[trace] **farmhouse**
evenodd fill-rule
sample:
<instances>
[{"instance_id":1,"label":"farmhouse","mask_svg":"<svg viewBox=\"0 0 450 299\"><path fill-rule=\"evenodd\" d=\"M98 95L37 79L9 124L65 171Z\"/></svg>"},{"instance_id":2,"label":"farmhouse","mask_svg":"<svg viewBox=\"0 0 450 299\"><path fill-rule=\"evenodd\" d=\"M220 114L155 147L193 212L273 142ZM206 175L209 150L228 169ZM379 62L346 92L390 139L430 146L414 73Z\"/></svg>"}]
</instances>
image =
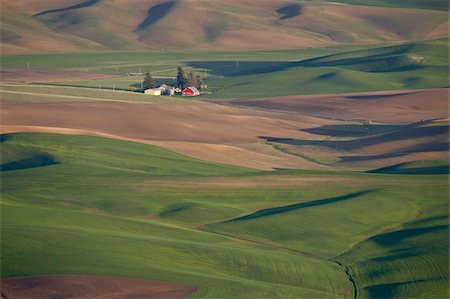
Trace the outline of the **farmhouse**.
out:
<instances>
[{"instance_id":1,"label":"farmhouse","mask_svg":"<svg viewBox=\"0 0 450 299\"><path fill-rule=\"evenodd\" d=\"M152 95L161 95L161 89L157 88L151 88L153 89L148 89L144 91L145 94Z\"/></svg>"},{"instance_id":2,"label":"farmhouse","mask_svg":"<svg viewBox=\"0 0 450 299\"><path fill-rule=\"evenodd\" d=\"M171 85L163 84L158 88L160 89L162 94L170 95L171 96L175 95L175 87L169 86Z\"/></svg>"},{"instance_id":3,"label":"farmhouse","mask_svg":"<svg viewBox=\"0 0 450 299\"><path fill-rule=\"evenodd\" d=\"M189 87L185 88L182 92L182 96L199 96L200 94L199 90L197 88L190 86L192 87Z\"/></svg>"}]
</instances>

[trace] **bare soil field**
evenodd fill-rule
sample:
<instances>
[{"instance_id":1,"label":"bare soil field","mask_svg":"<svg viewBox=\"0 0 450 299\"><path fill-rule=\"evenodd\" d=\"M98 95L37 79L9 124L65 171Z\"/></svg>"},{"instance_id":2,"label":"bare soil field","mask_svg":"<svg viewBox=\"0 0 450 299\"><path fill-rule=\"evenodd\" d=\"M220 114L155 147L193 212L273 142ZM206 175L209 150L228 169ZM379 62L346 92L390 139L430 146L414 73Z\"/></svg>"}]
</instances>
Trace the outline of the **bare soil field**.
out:
<instances>
[{"instance_id":1,"label":"bare soil field","mask_svg":"<svg viewBox=\"0 0 450 299\"><path fill-rule=\"evenodd\" d=\"M282 111L332 119L369 121L401 123L408 123L420 121L421 119L444 118L449 118L449 89L430 89L432 90L370 92L341 94L294 96L279 97L256 99L212 100L216 102L224 103L245 107L276 111Z\"/></svg>"},{"instance_id":2,"label":"bare soil field","mask_svg":"<svg viewBox=\"0 0 450 299\"><path fill-rule=\"evenodd\" d=\"M306 116L271 113L210 104L139 104L112 102L20 104L3 101L1 114L2 124L1 133L24 132L41 132L95 135L156 145L196 158L260 169L287 168L318 168L314 164L299 157L279 152L262 142L261 136L278 136L302 138L313 138L315 135L299 129L331 124L331 122ZM239 144L255 143L251 148L240 147Z\"/></svg>"},{"instance_id":3,"label":"bare soil field","mask_svg":"<svg viewBox=\"0 0 450 299\"><path fill-rule=\"evenodd\" d=\"M258 169L294 168L309 169L323 169L338 168L367 170L415 160L446 159L448 149L448 88L422 91L406 91L287 97L261 99L220 101L223 105L197 102L175 103L150 103L140 104L120 102L75 102L20 104L7 101L2 102L1 116L2 122L1 133L24 132L40 132L94 135L155 145L196 158ZM230 105L237 105L257 109L244 109Z\"/></svg>"},{"instance_id":4,"label":"bare soil field","mask_svg":"<svg viewBox=\"0 0 450 299\"><path fill-rule=\"evenodd\" d=\"M20 104L4 101L2 105L2 125L16 125L39 126L80 129L132 138L150 140L200 142L222 144L252 141L258 141L260 136L308 137L313 134L299 131L299 129L308 126L308 117L304 119L298 115L291 115L285 116L281 114L256 111L210 104L139 104L112 102L83 102ZM328 124L327 120L317 120L321 125Z\"/></svg>"},{"instance_id":5,"label":"bare soil field","mask_svg":"<svg viewBox=\"0 0 450 299\"><path fill-rule=\"evenodd\" d=\"M194 293L196 289L187 285L148 280L119 277L68 275L60 275L56 276L45 276L6 278L1 278L1 292L2 298L107 298L184 298Z\"/></svg>"},{"instance_id":6,"label":"bare soil field","mask_svg":"<svg viewBox=\"0 0 450 299\"><path fill-rule=\"evenodd\" d=\"M44 10L61 8L79 3L79 1L69 0L57 0L35 1L18 1L0 0L0 4L4 9L8 9L16 11L24 11L29 12L33 14Z\"/></svg>"},{"instance_id":7,"label":"bare soil field","mask_svg":"<svg viewBox=\"0 0 450 299\"><path fill-rule=\"evenodd\" d=\"M113 75L103 74L99 74L83 72L67 71L59 71L37 70L28 70L12 68L1 68L0 73L0 82L9 83L28 83L32 82L36 83L61 81L62 82L69 81L86 80L99 79L113 77Z\"/></svg>"},{"instance_id":8,"label":"bare soil field","mask_svg":"<svg viewBox=\"0 0 450 299\"><path fill-rule=\"evenodd\" d=\"M428 34L427 37L428 38L432 39L433 38L437 38L443 36L447 36L449 35L450 21L445 22L447 23L443 23L435 28L435 29Z\"/></svg>"}]
</instances>

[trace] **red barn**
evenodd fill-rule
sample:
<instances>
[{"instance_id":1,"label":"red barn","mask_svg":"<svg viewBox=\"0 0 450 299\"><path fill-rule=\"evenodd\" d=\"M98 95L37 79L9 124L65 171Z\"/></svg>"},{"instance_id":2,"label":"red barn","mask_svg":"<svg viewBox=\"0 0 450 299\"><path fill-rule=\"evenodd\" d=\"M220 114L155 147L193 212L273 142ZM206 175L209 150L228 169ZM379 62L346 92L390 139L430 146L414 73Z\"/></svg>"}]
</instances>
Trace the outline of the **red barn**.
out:
<instances>
[{"instance_id":1,"label":"red barn","mask_svg":"<svg viewBox=\"0 0 450 299\"><path fill-rule=\"evenodd\" d=\"M199 96L200 94L199 90L197 88L190 86L192 87L189 87L185 88L182 92L182 96Z\"/></svg>"}]
</instances>

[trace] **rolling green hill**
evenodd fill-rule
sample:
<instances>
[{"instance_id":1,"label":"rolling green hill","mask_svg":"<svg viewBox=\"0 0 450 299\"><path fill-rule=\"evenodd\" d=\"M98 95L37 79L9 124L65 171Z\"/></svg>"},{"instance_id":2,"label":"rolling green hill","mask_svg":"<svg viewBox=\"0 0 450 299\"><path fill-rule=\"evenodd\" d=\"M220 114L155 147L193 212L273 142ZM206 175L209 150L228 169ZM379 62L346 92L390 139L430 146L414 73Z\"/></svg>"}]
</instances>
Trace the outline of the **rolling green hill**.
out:
<instances>
[{"instance_id":1,"label":"rolling green hill","mask_svg":"<svg viewBox=\"0 0 450 299\"><path fill-rule=\"evenodd\" d=\"M189 64L198 68L209 67L213 73L224 74L225 78L212 81L210 85L220 87L212 97L245 98L305 94L328 93L339 93L365 91L414 89L444 87L448 87L448 40L437 40L433 41L375 48L328 55L292 62L239 62L239 68L235 67L231 70L232 62L193 62Z\"/></svg>"},{"instance_id":2,"label":"rolling green hill","mask_svg":"<svg viewBox=\"0 0 450 299\"><path fill-rule=\"evenodd\" d=\"M448 175L394 175L361 173L288 171L264 172L196 160L151 146L95 137L28 133L2 135L1 272L3 277L51 274L103 274L182 282L199 288L193 297L224 298L279 298L353 297L354 291L345 267L356 283L356 292L367 298L377 298L381 294L396 298L421 296L444 297L448 294L448 245Z\"/></svg>"},{"instance_id":3,"label":"rolling green hill","mask_svg":"<svg viewBox=\"0 0 450 299\"><path fill-rule=\"evenodd\" d=\"M90 53L19 55L3 56L3 65L10 67L19 67L25 65L28 60L34 69L44 68L51 61L50 67L56 70L79 70L117 74L117 77L104 79L55 83L61 85L80 87L134 89L139 89L141 77L124 76L125 71L148 70L156 76L163 76L167 78L154 80L158 83L166 82L172 85L177 65L185 66L186 71L193 70L201 74L207 73L206 81L212 94L203 97L216 98L251 98L307 94L391 90L437 88L448 87L448 39L385 46L371 47L366 46L362 47L349 46L301 50L217 53L210 52L206 53ZM121 62L119 57L125 57Z\"/></svg>"},{"instance_id":4,"label":"rolling green hill","mask_svg":"<svg viewBox=\"0 0 450 299\"><path fill-rule=\"evenodd\" d=\"M289 117L272 110L270 119L263 110L251 117L239 111L207 119L204 99L223 105L223 99L251 99L284 96L415 89L449 88L448 1L440 0L288 0L94 0L22 1L0 0L0 41L2 77L0 97L19 112L28 104L33 115L38 103L53 102L40 106L45 113L54 102L103 101L108 108L123 102L161 111L156 126L166 117L177 118L178 139L158 129L157 140L197 145L183 137L198 135L201 127L216 132L227 132L220 120L243 126L243 120L253 124L247 129L257 141L205 145L202 150L230 157L237 149L251 155L248 159L294 157L337 171L279 169L264 171L195 159L151 145L90 136L34 133L0 134L0 277L71 274L121 276L187 284L197 289L192 298L449 298L449 202L448 120L441 114L435 116L443 101L426 102L428 96L441 99L448 89L416 94L415 102L393 100L384 111L398 123L365 122L347 122L340 109L331 117L345 121L325 120L302 115L286 102ZM205 77L207 92L195 100L178 97L157 97L140 94L142 77L127 74L148 71L154 76L154 84L173 83L178 65ZM123 121L90 102L94 123L127 127L126 132L148 131L139 122ZM259 136L259 127L293 127L298 136ZM421 122L405 125L396 118L421 110L422 101L433 107L426 117L414 115ZM12 116L9 130L27 130L31 116L25 113L19 119L21 129ZM138 115L127 108L114 108L116 115L151 119L147 112ZM354 96L362 110L377 95ZM178 121L186 113L203 122ZM64 130L70 127L48 122L48 126ZM382 160L409 155L407 160ZM141 139L140 134L116 134ZM195 106L194 113L180 104ZM66 117L83 122L72 114Z\"/></svg>"}]
</instances>

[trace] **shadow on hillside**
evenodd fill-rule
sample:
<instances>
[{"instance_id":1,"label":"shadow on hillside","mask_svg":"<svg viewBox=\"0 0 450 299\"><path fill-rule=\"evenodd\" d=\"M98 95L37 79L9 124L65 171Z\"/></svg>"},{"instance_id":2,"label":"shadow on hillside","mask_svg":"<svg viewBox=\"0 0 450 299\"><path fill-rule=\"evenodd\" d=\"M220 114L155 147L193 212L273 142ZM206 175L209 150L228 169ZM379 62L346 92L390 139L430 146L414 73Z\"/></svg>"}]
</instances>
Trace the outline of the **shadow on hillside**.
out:
<instances>
[{"instance_id":1,"label":"shadow on hillside","mask_svg":"<svg viewBox=\"0 0 450 299\"><path fill-rule=\"evenodd\" d=\"M448 225L438 225L434 226L417 228L406 229L390 232L375 236L368 240L374 241L378 244L382 246L390 246L395 245L401 242L406 239L423 235L430 233L444 230L448 230Z\"/></svg>"},{"instance_id":2,"label":"shadow on hillside","mask_svg":"<svg viewBox=\"0 0 450 299\"><path fill-rule=\"evenodd\" d=\"M370 261L379 262L388 262L400 259L418 256L418 254L417 250L411 249L406 249L403 248L391 251L390 250L391 255L383 256L370 259Z\"/></svg>"},{"instance_id":3,"label":"shadow on hillside","mask_svg":"<svg viewBox=\"0 0 450 299\"><path fill-rule=\"evenodd\" d=\"M382 48L328 55L314 58L296 61L188 61L187 66L203 69L208 69L211 75L218 76L232 77L284 71L291 68L298 67L338 67L367 72L398 72L409 71L419 69L424 67L420 62L413 59L408 53L414 49L414 45L402 45ZM325 73L321 79L329 79ZM328 76L332 76L331 72Z\"/></svg>"},{"instance_id":4,"label":"shadow on hillside","mask_svg":"<svg viewBox=\"0 0 450 299\"><path fill-rule=\"evenodd\" d=\"M378 246L382 246L388 250L388 255L374 258L369 261L382 263L399 262L404 263L404 259L412 258L415 260L427 254L427 248L423 246L448 248L448 224L445 225L437 225L424 227L403 229L385 233L372 237L368 240L376 242ZM391 283L372 285L364 288L372 298L394 298L398 297L398 289L406 287L409 284L416 284L422 282L428 282L439 281L435 279L419 279L410 281L395 283ZM448 216L439 216L417 221L413 224L415 225L431 221L440 220L444 220L448 223ZM373 276L385 274L379 267L380 270L372 271L369 275ZM437 243L426 240L439 240ZM394 248L399 245L402 248ZM436 236L432 237L433 233ZM434 251L437 253L440 251ZM444 251L444 256L446 255Z\"/></svg>"},{"instance_id":5,"label":"shadow on hillside","mask_svg":"<svg viewBox=\"0 0 450 299\"><path fill-rule=\"evenodd\" d=\"M291 62L269 61L190 61L186 63L188 66L201 69L208 69L210 75L217 76L233 77L238 76L251 75L281 71L293 66Z\"/></svg>"},{"instance_id":6,"label":"shadow on hillside","mask_svg":"<svg viewBox=\"0 0 450 299\"><path fill-rule=\"evenodd\" d=\"M391 98L401 96L409 95L417 93L417 91L413 91L415 92L406 92L394 93L375 95L360 95L350 96L346 96L347 99L356 100L377 100L387 98Z\"/></svg>"},{"instance_id":7,"label":"shadow on hillside","mask_svg":"<svg viewBox=\"0 0 450 299\"><path fill-rule=\"evenodd\" d=\"M35 156L28 158L11 162L1 164L0 167L0 171L9 171L25 169L41 167L59 164L58 160L53 157L49 155L35 155Z\"/></svg>"},{"instance_id":8,"label":"shadow on hillside","mask_svg":"<svg viewBox=\"0 0 450 299\"><path fill-rule=\"evenodd\" d=\"M377 145L390 142L396 142L404 140L412 140L422 138L428 138L435 137L445 139L449 134L449 126L439 126L419 127L416 125L409 125L401 129L371 137L360 138L346 141L340 140L307 140L288 138L282 138L266 136L260 136L258 137L268 142L292 145L297 146L315 146L326 147L346 151L354 151L368 146ZM429 141L426 143L422 143L409 147L405 152L432 151L448 151L449 147L448 139L444 141Z\"/></svg>"},{"instance_id":9,"label":"shadow on hillside","mask_svg":"<svg viewBox=\"0 0 450 299\"><path fill-rule=\"evenodd\" d=\"M282 20L292 18L298 16L302 13L302 6L298 4L289 4L287 5L286 5L277 9L276 12L277 12L279 16L279 20Z\"/></svg>"},{"instance_id":10,"label":"shadow on hillside","mask_svg":"<svg viewBox=\"0 0 450 299\"><path fill-rule=\"evenodd\" d=\"M300 203L284 206L266 209L261 210L254 213L227 221L225 222L230 222L247 220L254 219L266 216L271 216L295 210L311 207L319 206L348 200L353 199L366 194L372 192L372 189L363 191L352 193L342 196L324 199Z\"/></svg>"},{"instance_id":11,"label":"shadow on hillside","mask_svg":"<svg viewBox=\"0 0 450 299\"><path fill-rule=\"evenodd\" d=\"M440 165L430 166L418 167L414 167L404 168L410 163L401 163L399 164L393 165L368 171L368 173L373 173L396 174L450 174L450 165Z\"/></svg>"},{"instance_id":12,"label":"shadow on hillside","mask_svg":"<svg viewBox=\"0 0 450 299\"><path fill-rule=\"evenodd\" d=\"M301 130L306 132L318 135L330 136L341 137L349 137L353 136L366 135L375 133L379 133L401 128L402 125L377 125L352 124L347 125L325 125L321 127L312 128Z\"/></svg>"},{"instance_id":13,"label":"shadow on hillside","mask_svg":"<svg viewBox=\"0 0 450 299\"><path fill-rule=\"evenodd\" d=\"M176 1L166 1L168 2L161 3L151 7L148 11L147 13L147 17L139 24L135 30L136 31L144 30L145 29L151 26L158 21L166 16L174 7L176 3Z\"/></svg>"},{"instance_id":14,"label":"shadow on hillside","mask_svg":"<svg viewBox=\"0 0 450 299\"><path fill-rule=\"evenodd\" d=\"M432 279L425 280L423 279L419 279L412 281L395 283L381 284L370 286L365 288L369 294L369 298L398 298L398 289L404 287L405 287L409 284L413 283L416 284L422 282L428 282L435 281Z\"/></svg>"},{"instance_id":15,"label":"shadow on hillside","mask_svg":"<svg viewBox=\"0 0 450 299\"><path fill-rule=\"evenodd\" d=\"M35 17L51 13L66 12L72 10L83 8L86 8L94 5L99 2L101 1L99 0L88 0L78 4L64 8L49 10L43 11L32 16Z\"/></svg>"},{"instance_id":16,"label":"shadow on hillside","mask_svg":"<svg viewBox=\"0 0 450 299\"><path fill-rule=\"evenodd\" d=\"M296 66L315 67L337 67L348 68L354 70L368 72L399 72L419 69L424 67L420 63L407 54L414 50L414 45L403 45L399 46L394 46L346 53L329 55L311 59L299 61L295 63ZM346 57L353 55L356 57Z\"/></svg>"}]
</instances>

